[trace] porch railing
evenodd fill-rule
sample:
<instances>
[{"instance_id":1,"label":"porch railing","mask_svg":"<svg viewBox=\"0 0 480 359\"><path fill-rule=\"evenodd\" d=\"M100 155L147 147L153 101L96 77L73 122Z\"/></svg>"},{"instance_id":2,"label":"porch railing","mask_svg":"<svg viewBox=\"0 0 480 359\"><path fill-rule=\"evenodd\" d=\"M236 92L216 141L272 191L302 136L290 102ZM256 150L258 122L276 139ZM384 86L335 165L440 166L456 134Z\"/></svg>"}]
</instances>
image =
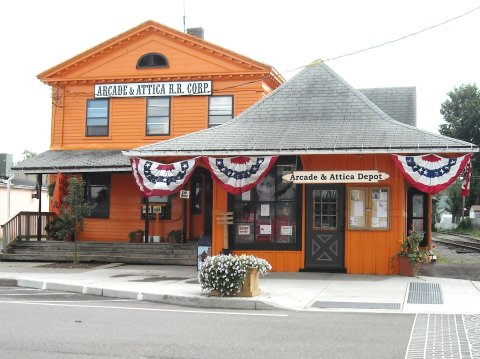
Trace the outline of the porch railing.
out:
<instances>
[{"instance_id":1,"label":"porch railing","mask_svg":"<svg viewBox=\"0 0 480 359\"><path fill-rule=\"evenodd\" d=\"M47 239L47 234L45 228L48 222L52 219L55 214L51 212L30 212L22 211L3 225L1 227L1 231L3 239L3 251L5 252L11 242L15 240L25 240L38 239L38 222L40 221L40 239Z\"/></svg>"}]
</instances>

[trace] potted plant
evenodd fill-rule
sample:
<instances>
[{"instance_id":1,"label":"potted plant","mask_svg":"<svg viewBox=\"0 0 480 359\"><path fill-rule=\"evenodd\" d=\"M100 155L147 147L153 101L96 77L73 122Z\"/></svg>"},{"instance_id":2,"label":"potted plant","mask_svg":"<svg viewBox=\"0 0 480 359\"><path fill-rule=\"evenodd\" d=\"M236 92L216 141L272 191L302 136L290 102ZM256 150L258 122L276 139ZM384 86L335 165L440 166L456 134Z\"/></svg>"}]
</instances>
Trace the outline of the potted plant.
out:
<instances>
[{"instance_id":1,"label":"potted plant","mask_svg":"<svg viewBox=\"0 0 480 359\"><path fill-rule=\"evenodd\" d=\"M173 230L168 233L167 237L167 241L170 243L182 243L183 239L183 231L179 229L177 230Z\"/></svg>"},{"instance_id":2,"label":"potted plant","mask_svg":"<svg viewBox=\"0 0 480 359\"><path fill-rule=\"evenodd\" d=\"M260 294L258 286L258 274L266 274L271 270L271 266L266 260L253 256L217 255L215 256L207 257L201 267L198 275L199 281L203 290L209 290L211 295L228 296L232 296L236 295L243 296L252 296Z\"/></svg>"},{"instance_id":3,"label":"potted plant","mask_svg":"<svg viewBox=\"0 0 480 359\"><path fill-rule=\"evenodd\" d=\"M428 250L420 247L420 244L423 240L424 236L424 232L415 232L412 228L409 232L408 236L404 239L400 241L401 248L398 254L399 263L400 275L405 276L418 276L419 264L422 263L427 262L429 257Z\"/></svg>"},{"instance_id":4,"label":"potted plant","mask_svg":"<svg viewBox=\"0 0 480 359\"><path fill-rule=\"evenodd\" d=\"M138 229L134 231L133 231L128 234L131 243L142 243L143 241L144 233L145 233L142 229Z\"/></svg>"}]
</instances>

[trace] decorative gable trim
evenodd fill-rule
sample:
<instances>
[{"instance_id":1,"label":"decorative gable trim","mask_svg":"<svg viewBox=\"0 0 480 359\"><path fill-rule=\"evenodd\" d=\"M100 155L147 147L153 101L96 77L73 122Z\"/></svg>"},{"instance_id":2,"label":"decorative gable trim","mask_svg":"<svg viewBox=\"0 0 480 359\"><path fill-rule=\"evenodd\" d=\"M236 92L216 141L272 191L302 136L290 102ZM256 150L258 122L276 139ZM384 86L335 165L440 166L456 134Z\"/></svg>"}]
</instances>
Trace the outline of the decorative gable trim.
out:
<instances>
[{"instance_id":1,"label":"decorative gable trim","mask_svg":"<svg viewBox=\"0 0 480 359\"><path fill-rule=\"evenodd\" d=\"M248 68L247 73L252 73L266 75L270 74L271 80L277 86L284 82L283 77L272 67L203 40L192 35L186 34L152 21L147 21L134 28L123 33L92 48L52 68L41 73L37 77L43 82L49 84L53 84L61 82L82 81L80 82L98 81L98 79L77 79L65 78L65 74L72 68L76 68L92 61L99 57L104 56L113 50L125 45L126 43L153 32L158 32L164 36L197 49L208 52L214 55L239 64ZM157 77L152 77L152 81L168 78L159 76ZM102 80L109 81L121 80L119 79L110 78ZM145 79L134 77L134 81L142 81ZM175 77L176 80L182 77ZM133 79L129 79L125 81L130 81Z\"/></svg>"}]
</instances>

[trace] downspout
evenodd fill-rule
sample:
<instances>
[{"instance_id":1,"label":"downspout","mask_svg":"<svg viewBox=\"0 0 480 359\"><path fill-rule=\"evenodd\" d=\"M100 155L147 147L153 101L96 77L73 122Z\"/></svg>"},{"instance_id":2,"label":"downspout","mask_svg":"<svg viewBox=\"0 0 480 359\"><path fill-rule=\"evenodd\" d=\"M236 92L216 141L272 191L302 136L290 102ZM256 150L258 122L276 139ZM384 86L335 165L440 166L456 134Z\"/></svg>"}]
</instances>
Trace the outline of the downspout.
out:
<instances>
[{"instance_id":1,"label":"downspout","mask_svg":"<svg viewBox=\"0 0 480 359\"><path fill-rule=\"evenodd\" d=\"M9 221L10 217L10 192L11 182L14 178L15 176L13 173L7 180L7 218Z\"/></svg>"}]
</instances>

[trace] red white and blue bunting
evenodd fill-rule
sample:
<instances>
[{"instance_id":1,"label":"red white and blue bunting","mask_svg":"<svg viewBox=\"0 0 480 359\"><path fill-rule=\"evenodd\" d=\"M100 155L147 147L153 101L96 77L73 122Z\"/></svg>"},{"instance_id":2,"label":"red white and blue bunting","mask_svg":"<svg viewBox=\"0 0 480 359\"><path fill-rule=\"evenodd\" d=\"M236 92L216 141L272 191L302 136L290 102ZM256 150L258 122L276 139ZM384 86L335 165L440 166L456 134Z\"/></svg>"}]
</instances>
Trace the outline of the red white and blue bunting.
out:
<instances>
[{"instance_id":1,"label":"red white and blue bunting","mask_svg":"<svg viewBox=\"0 0 480 359\"><path fill-rule=\"evenodd\" d=\"M278 157L276 156L246 157L223 158L217 158L203 157L207 167L211 173L213 178L228 192L234 194L239 194L248 190L256 186L266 175L274 164ZM187 160L181 161L170 164L164 164L137 158L130 158L133 173L140 190L148 197L162 195L169 195L179 191L189 179L198 163L200 157Z\"/></svg>"},{"instance_id":2,"label":"red white and blue bunting","mask_svg":"<svg viewBox=\"0 0 480 359\"><path fill-rule=\"evenodd\" d=\"M170 164L164 164L137 158L131 158L130 161L135 179L140 189L147 197L156 196L169 195L179 191L188 180L193 173L193 171L197 164L199 158L195 158L188 160L181 161Z\"/></svg>"},{"instance_id":3,"label":"red white and blue bunting","mask_svg":"<svg viewBox=\"0 0 480 359\"><path fill-rule=\"evenodd\" d=\"M272 156L252 157L241 156L230 158L216 158L204 157L206 164L213 177L219 184L223 188L228 192L234 194L240 194L254 187L264 178L276 161L279 156Z\"/></svg>"},{"instance_id":4,"label":"red white and blue bunting","mask_svg":"<svg viewBox=\"0 0 480 359\"><path fill-rule=\"evenodd\" d=\"M461 187L461 196L463 196L465 197L469 195L470 191L470 186L471 166L471 158L470 158L465 168L465 172Z\"/></svg>"},{"instance_id":5,"label":"red white and blue bunting","mask_svg":"<svg viewBox=\"0 0 480 359\"><path fill-rule=\"evenodd\" d=\"M435 194L445 189L452 184L469 162L472 155L468 154L457 158L445 158L432 154L417 156L408 156L392 155L395 163L409 183L413 186L422 191L431 194Z\"/></svg>"}]
</instances>

